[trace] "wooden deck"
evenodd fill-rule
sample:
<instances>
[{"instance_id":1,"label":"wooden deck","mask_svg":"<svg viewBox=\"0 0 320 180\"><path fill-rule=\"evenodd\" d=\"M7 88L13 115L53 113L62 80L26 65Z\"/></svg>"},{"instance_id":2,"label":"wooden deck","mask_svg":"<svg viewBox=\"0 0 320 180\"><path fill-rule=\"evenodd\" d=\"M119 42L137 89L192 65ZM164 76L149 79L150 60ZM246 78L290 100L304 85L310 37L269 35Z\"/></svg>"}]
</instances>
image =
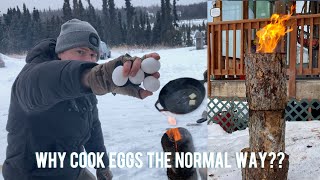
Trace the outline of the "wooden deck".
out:
<instances>
[{"instance_id":1,"label":"wooden deck","mask_svg":"<svg viewBox=\"0 0 320 180\"><path fill-rule=\"evenodd\" d=\"M311 14L309 15L303 15L293 16L287 21L286 26L292 28L292 32L288 33L279 43L276 52L281 53L286 53L287 57L288 92L288 96L292 98L315 98L320 99L316 92L320 92L320 81L312 80L297 80L298 77L316 76L320 74L320 58L319 54L320 50L319 42L320 26L320 14ZM245 76L244 61L246 53L255 53L256 48L254 43L256 31L270 23L270 19L252 19L250 20L224 21L208 23L208 34L207 38L208 46L208 79L214 78L218 79L225 76ZM215 81L208 83L208 97L217 96L224 91L235 95L240 95L242 92L244 82L237 82L221 80L221 82ZM310 32L305 33L305 28L310 29ZM217 92L218 86L222 88ZM223 88L226 84L228 84L227 88Z\"/></svg>"},{"instance_id":2,"label":"wooden deck","mask_svg":"<svg viewBox=\"0 0 320 180\"><path fill-rule=\"evenodd\" d=\"M210 94L215 97L246 97L246 93L245 80L214 80L210 82L211 86L211 90ZM295 98L299 100L304 99L320 99L320 79L318 80L314 79L312 80L296 80L296 94ZM289 85L289 80L287 83L287 88ZM287 92L289 95L289 88Z\"/></svg>"}]
</instances>

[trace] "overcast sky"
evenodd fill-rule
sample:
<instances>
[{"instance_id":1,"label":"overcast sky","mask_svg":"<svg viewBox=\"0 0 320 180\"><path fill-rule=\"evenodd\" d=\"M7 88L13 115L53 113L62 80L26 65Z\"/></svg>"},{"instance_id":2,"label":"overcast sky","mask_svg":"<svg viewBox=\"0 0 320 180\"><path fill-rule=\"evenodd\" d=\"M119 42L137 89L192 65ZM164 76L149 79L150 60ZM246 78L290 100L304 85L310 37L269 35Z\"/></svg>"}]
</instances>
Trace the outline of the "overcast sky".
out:
<instances>
[{"instance_id":1,"label":"overcast sky","mask_svg":"<svg viewBox=\"0 0 320 180\"><path fill-rule=\"evenodd\" d=\"M14 7L19 6L20 10L22 10L22 4L25 3L28 9L31 10L35 7L40 10L45 9L50 9L48 8L55 9L62 8L64 0L0 0L1 2L0 9L0 13L6 13L8 8L10 7ZM130 0L134 7L135 6L144 6L159 5L161 1L159 0ZM177 0L177 5L182 5L196 3L202 2L206 2L206 0ZM102 5L102 0L91 0L91 2L95 8L101 9ZM116 7L120 7L125 5L125 0L115 0ZM87 6L87 2L86 0L82 0L84 6ZM70 0L71 5L72 7L72 0Z\"/></svg>"}]
</instances>

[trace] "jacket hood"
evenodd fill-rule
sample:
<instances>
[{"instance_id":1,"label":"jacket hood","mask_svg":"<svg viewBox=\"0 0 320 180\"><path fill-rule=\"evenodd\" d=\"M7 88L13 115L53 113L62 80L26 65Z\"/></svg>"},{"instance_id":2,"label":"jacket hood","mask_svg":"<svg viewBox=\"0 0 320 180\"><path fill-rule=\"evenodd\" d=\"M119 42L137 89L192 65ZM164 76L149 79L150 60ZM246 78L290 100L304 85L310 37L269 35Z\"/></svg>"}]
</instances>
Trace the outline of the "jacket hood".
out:
<instances>
[{"instance_id":1,"label":"jacket hood","mask_svg":"<svg viewBox=\"0 0 320 180\"><path fill-rule=\"evenodd\" d=\"M35 45L28 53L26 59L26 63L39 63L52 60L57 60L59 59L56 53L55 52L56 40L54 39L44 39Z\"/></svg>"}]
</instances>

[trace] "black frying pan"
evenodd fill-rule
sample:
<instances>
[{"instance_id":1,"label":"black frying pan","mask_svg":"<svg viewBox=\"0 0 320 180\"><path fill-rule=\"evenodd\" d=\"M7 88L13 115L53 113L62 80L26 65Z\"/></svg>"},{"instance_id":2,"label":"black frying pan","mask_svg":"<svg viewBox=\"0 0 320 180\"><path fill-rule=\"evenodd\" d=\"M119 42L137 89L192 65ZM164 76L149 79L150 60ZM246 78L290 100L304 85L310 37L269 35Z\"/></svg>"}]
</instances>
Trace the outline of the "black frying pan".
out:
<instances>
[{"instance_id":1,"label":"black frying pan","mask_svg":"<svg viewBox=\"0 0 320 180\"><path fill-rule=\"evenodd\" d=\"M158 100L155 104L156 109L160 112L164 111L168 111L177 114L185 114L191 112L199 107L203 100L205 96L205 91L204 84L203 86L204 81L200 81L192 78L178 78L180 79L176 79L169 82L161 89ZM194 93L196 96L193 100L195 100L195 104L190 106L189 101L191 100L189 96ZM159 108L159 103L162 107L162 109Z\"/></svg>"}]
</instances>

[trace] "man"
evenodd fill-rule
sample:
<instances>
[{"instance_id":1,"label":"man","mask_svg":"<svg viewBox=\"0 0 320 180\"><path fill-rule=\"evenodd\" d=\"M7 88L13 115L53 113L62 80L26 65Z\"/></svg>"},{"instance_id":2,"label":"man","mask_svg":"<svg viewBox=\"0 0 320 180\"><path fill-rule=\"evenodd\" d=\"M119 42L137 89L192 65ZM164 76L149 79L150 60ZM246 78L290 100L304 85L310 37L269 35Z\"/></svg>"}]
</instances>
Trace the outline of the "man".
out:
<instances>
[{"instance_id":1,"label":"man","mask_svg":"<svg viewBox=\"0 0 320 180\"><path fill-rule=\"evenodd\" d=\"M75 152L79 153L84 151L88 152L104 152L103 161L105 168L97 168L96 174L99 180L107 180L112 179L112 174L107 165L109 165L98 115L97 102L95 95L103 95L109 92L131 96L142 99L153 94L135 85L129 85L122 87L117 87L112 81L112 71L118 63L123 63L123 75L130 75L135 76L141 65L142 59L126 55L106 63L99 65L95 63L99 56L99 47L100 39L98 33L89 23L75 19L73 19L62 25L60 34L56 41L52 39L45 40L37 44L28 54L26 58L27 63L21 71L13 84L7 125L8 137L8 144L6 158L3 167L3 175L6 180L91 180L96 178L87 169L75 168L70 167L70 153ZM63 169L58 159L57 168L38 168L36 158L36 152L66 152L66 156L63 162ZM156 53L144 55L144 58L153 57L159 60L160 56ZM155 77L159 78L159 73L154 73Z\"/></svg>"}]
</instances>

